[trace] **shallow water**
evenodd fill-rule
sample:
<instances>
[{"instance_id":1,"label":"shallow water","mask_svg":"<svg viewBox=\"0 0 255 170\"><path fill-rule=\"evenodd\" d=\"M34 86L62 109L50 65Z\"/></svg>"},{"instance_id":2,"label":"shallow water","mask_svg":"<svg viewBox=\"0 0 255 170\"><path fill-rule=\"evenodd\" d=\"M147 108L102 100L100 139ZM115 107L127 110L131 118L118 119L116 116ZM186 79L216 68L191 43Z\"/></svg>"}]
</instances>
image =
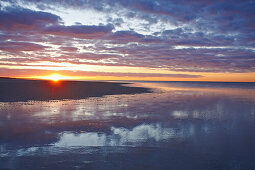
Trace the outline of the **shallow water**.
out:
<instances>
[{"instance_id":1,"label":"shallow water","mask_svg":"<svg viewBox=\"0 0 255 170\"><path fill-rule=\"evenodd\" d=\"M36 101L0 103L0 168L23 169L152 169L255 169L255 83L193 83L161 82L145 83L137 82L131 86L139 86L153 88L153 93L149 93L130 95L115 95L77 100Z\"/></svg>"}]
</instances>

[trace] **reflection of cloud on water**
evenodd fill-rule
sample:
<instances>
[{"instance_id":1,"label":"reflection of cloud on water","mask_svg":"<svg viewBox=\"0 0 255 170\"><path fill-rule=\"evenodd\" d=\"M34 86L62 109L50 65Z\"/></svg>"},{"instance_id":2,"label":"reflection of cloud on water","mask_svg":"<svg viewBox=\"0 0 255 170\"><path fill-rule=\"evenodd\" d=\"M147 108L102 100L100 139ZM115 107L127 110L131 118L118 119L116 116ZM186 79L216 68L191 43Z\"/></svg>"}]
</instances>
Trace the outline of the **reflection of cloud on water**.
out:
<instances>
[{"instance_id":1,"label":"reflection of cloud on water","mask_svg":"<svg viewBox=\"0 0 255 170\"><path fill-rule=\"evenodd\" d=\"M232 128L241 126L243 122L254 123L255 112L254 97L254 90L249 92L244 89L238 90L239 97L236 95L232 96L232 89L224 89L229 92L220 93L216 88L216 94L214 89L207 92L198 88L186 89L176 89L178 88L147 94L125 95L118 95L90 98L82 100L45 101L39 102L30 101L28 102L0 103L0 137L2 140L0 144L0 156L5 157L6 153L10 153L8 149L4 150L4 146L22 146L26 143L25 149L17 149L21 155L26 153L28 154L38 152L35 148L42 148L46 152L53 153L63 149L96 146L161 146L174 139L194 138L199 135L212 134L223 130L231 132ZM247 93L253 95L252 99L245 97ZM86 133L71 133L80 131L86 131ZM64 132L60 136L59 132ZM32 149L30 146L36 146Z\"/></svg>"},{"instance_id":2,"label":"reflection of cloud on water","mask_svg":"<svg viewBox=\"0 0 255 170\"><path fill-rule=\"evenodd\" d=\"M177 111L178 110L174 111L173 110L172 116L175 118L187 118L188 117L188 113L185 111L181 111L183 110Z\"/></svg>"},{"instance_id":3,"label":"reflection of cloud on water","mask_svg":"<svg viewBox=\"0 0 255 170\"><path fill-rule=\"evenodd\" d=\"M156 141L160 141L166 139L177 136L177 134L173 128L164 128L159 124L153 125L143 124L133 128L132 130L129 130L125 128L118 128L112 127L111 129L114 135L116 135L120 137L119 143L121 144L130 143L144 142L148 140L148 139L152 139Z\"/></svg>"},{"instance_id":4,"label":"reflection of cloud on water","mask_svg":"<svg viewBox=\"0 0 255 170\"><path fill-rule=\"evenodd\" d=\"M188 131L184 129L178 130L174 128L165 128L158 124L154 124L150 125L146 124L142 124L133 128L130 130L126 128L121 128L111 127L111 132L108 134L103 133L103 134L93 132L77 134L71 133L65 133L61 135L59 142L55 143L54 146L59 147L63 147L86 146L138 146L143 144L147 142L152 142L154 141L159 142L164 140L168 140L172 138L180 138L191 135L193 131L191 130Z\"/></svg>"},{"instance_id":5,"label":"reflection of cloud on water","mask_svg":"<svg viewBox=\"0 0 255 170\"><path fill-rule=\"evenodd\" d=\"M105 144L106 139L106 135L104 134L100 134L92 132L90 133L83 133L79 134L69 133L65 133L61 136L60 141L54 144L54 146L59 147L63 147L86 146L104 146Z\"/></svg>"},{"instance_id":6,"label":"reflection of cloud on water","mask_svg":"<svg viewBox=\"0 0 255 170\"><path fill-rule=\"evenodd\" d=\"M35 155L40 154L57 154L63 152L67 150L71 150L76 148L89 147L115 146L126 146L130 147L148 146L152 147L159 146L172 139L181 139L193 136L195 132L193 125L178 127L163 127L163 125L159 123L153 124L142 124L134 127L130 129L121 127L111 127L110 132L106 133L100 132L90 132L78 133L66 132L59 134L59 140L58 142L38 147L34 146L26 148L18 149L13 152L9 152L3 144L0 148L1 153L0 157L17 156ZM88 151L86 148L86 152Z\"/></svg>"},{"instance_id":7,"label":"reflection of cloud on water","mask_svg":"<svg viewBox=\"0 0 255 170\"><path fill-rule=\"evenodd\" d=\"M198 88L192 87L193 88L174 87L170 84L164 83L157 83L154 87L159 89L167 87L168 88L160 92L131 95L116 95L101 97L95 97L79 100L66 100L44 101L38 102L32 101L26 102L4 103L0 103L0 124L13 127L18 125L17 121L32 127L33 123L46 125L51 124L56 124L65 122L70 123L85 120L110 120L117 121L121 118L131 120L152 120L159 119L163 120L182 119L200 119L207 120L212 119L223 120L232 119L237 116L244 120L244 117L238 116L240 112L248 114L249 120L253 119L254 107L254 89L247 90L240 88L226 88L219 90L219 88L207 87L208 91L203 90L199 85ZM233 90L245 96L236 97L238 96L233 97L232 92ZM252 100L248 98L244 99L247 93L253 96ZM153 88L153 84L148 83L147 86Z\"/></svg>"}]
</instances>

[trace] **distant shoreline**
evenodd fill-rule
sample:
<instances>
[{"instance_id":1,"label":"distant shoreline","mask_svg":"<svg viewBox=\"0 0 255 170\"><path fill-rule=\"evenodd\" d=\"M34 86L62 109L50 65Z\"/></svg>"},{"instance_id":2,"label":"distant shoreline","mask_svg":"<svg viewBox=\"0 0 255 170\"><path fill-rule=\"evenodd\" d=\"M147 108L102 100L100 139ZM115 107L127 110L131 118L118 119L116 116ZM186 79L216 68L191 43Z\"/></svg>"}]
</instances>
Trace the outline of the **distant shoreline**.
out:
<instances>
[{"instance_id":1,"label":"distant shoreline","mask_svg":"<svg viewBox=\"0 0 255 170\"><path fill-rule=\"evenodd\" d=\"M31 100L40 101L56 100L67 99L84 99L90 97L101 97L107 95L127 94L150 93L151 89L146 88L142 87L135 87L121 86L124 84L129 84L127 83L107 82L85 81L81 81L65 80L56 82L48 80L32 80L26 79L8 78L0 77L0 102L12 102L27 101Z\"/></svg>"}]
</instances>

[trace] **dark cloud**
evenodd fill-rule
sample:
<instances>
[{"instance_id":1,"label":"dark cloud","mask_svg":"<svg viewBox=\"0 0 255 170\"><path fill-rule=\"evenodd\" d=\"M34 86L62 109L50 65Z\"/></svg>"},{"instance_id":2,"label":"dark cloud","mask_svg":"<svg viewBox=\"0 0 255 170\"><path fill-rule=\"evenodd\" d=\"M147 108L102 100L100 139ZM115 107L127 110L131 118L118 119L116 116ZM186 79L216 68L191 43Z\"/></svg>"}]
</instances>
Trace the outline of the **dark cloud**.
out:
<instances>
[{"instance_id":1,"label":"dark cloud","mask_svg":"<svg viewBox=\"0 0 255 170\"><path fill-rule=\"evenodd\" d=\"M80 53L75 55L72 57L79 61L79 59L83 59L94 60L99 60L113 58L117 58L122 57L118 54L104 54L88 53ZM63 58L65 58L64 56Z\"/></svg>"},{"instance_id":2,"label":"dark cloud","mask_svg":"<svg viewBox=\"0 0 255 170\"><path fill-rule=\"evenodd\" d=\"M110 25L102 26L96 26L78 25L67 26L61 25L56 25L48 27L44 30L44 33L54 35L63 36L67 36L79 38L90 39L101 37L107 34L112 31L113 27L114 29L113 25L109 24Z\"/></svg>"},{"instance_id":3,"label":"dark cloud","mask_svg":"<svg viewBox=\"0 0 255 170\"><path fill-rule=\"evenodd\" d=\"M25 42L0 42L0 50L11 52L13 53L23 51L34 51L43 50L48 47L47 46L43 46L38 44Z\"/></svg>"},{"instance_id":4,"label":"dark cloud","mask_svg":"<svg viewBox=\"0 0 255 170\"><path fill-rule=\"evenodd\" d=\"M67 26L61 25L61 18L58 16L47 12L35 11L27 9L20 7L11 8L7 7L0 11L0 31L11 32L18 32L16 33L27 31L31 33L38 34L38 33L43 34L48 34L62 36L67 36L83 38L88 38L88 39L102 36L112 31L114 28L113 24L94 26L96 25L77 25Z\"/></svg>"},{"instance_id":5,"label":"dark cloud","mask_svg":"<svg viewBox=\"0 0 255 170\"><path fill-rule=\"evenodd\" d=\"M33 10L16 7L17 8L6 8L0 11L0 30L11 31L32 31L42 28L40 27L45 27L45 25L52 24L56 24L60 21L60 17L50 13L38 11L33 11Z\"/></svg>"},{"instance_id":6,"label":"dark cloud","mask_svg":"<svg viewBox=\"0 0 255 170\"><path fill-rule=\"evenodd\" d=\"M133 31L118 31L116 32L110 36L109 35L109 39L113 40L117 42L138 42L142 40L145 36L141 34L139 34Z\"/></svg>"}]
</instances>

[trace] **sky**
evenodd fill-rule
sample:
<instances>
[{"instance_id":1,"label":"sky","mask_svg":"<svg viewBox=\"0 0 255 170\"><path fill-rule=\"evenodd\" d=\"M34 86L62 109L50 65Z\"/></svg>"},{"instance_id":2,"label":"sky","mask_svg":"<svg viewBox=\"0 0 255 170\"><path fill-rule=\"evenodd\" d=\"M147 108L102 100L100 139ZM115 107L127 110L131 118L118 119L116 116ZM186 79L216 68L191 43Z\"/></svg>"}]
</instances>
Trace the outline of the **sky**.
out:
<instances>
[{"instance_id":1,"label":"sky","mask_svg":"<svg viewBox=\"0 0 255 170\"><path fill-rule=\"evenodd\" d=\"M185 0L53 0L0 0L0 77L7 77L37 78L58 77L69 79L96 80L144 80L173 81L236 81L255 82L255 0L199 0L195 1Z\"/></svg>"}]
</instances>

